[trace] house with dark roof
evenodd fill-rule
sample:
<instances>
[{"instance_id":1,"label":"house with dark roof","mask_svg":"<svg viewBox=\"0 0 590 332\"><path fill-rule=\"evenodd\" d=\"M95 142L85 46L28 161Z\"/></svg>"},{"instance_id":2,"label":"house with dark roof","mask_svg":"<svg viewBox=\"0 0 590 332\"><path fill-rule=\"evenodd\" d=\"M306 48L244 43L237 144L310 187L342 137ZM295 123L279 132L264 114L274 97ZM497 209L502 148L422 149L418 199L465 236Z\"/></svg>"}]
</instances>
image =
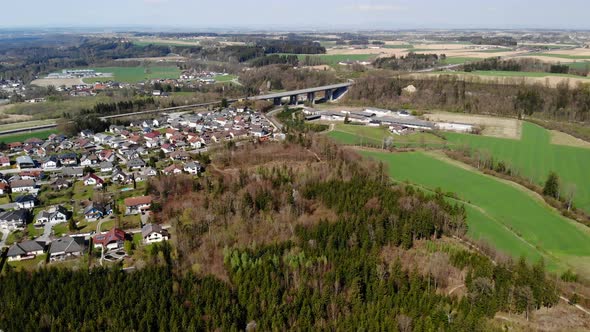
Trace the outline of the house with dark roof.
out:
<instances>
[{"instance_id":1,"label":"house with dark roof","mask_svg":"<svg viewBox=\"0 0 590 332\"><path fill-rule=\"evenodd\" d=\"M36 166L35 162L33 160L30 156L26 155L24 156L18 156L16 159L16 163L19 169L35 168Z\"/></svg>"},{"instance_id":2,"label":"house with dark roof","mask_svg":"<svg viewBox=\"0 0 590 332\"><path fill-rule=\"evenodd\" d=\"M144 244L148 244L165 241L169 239L169 235L168 231L164 229L158 224L147 224L142 227L141 233Z\"/></svg>"},{"instance_id":3,"label":"house with dark roof","mask_svg":"<svg viewBox=\"0 0 590 332\"><path fill-rule=\"evenodd\" d=\"M97 203L92 202L84 209L83 213L84 215L86 220L90 221L94 221L109 215L112 214L112 208L110 204L105 205Z\"/></svg>"},{"instance_id":4,"label":"house with dark roof","mask_svg":"<svg viewBox=\"0 0 590 332\"><path fill-rule=\"evenodd\" d=\"M42 254L44 250L44 246L40 243L32 240L28 240L20 243L17 243L11 246L8 251L7 256L8 261L19 261L23 260L34 259L38 255Z\"/></svg>"},{"instance_id":5,"label":"house with dark roof","mask_svg":"<svg viewBox=\"0 0 590 332\"><path fill-rule=\"evenodd\" d=\"M145 167L146 164L145 161L139 158L134 158L130 160L129 160L127 164L127 166L131 169L140 169L144 167Z\"/></svg>"},{"instance_id":6,"label":"house with dark roof","mask_svg":"<svg viewBox=\"0 0 590 332\"><path fill-rule=\"evenodd\" d=\"M30 209L35 207L37 201L35 196L31 195L24 195L16 198L15 201L16 204L18 209Z\"/></svg>"},{"instance_id":7,"label":"house with dark roof","mask_svg":"<svg viewBox=\"0 0 590 332\"><path fill-rule=\"evenodd\" d=\"M68 188L72 185L71 181L68 180L64 178L59 178L57 179L51 183L51 188L55 191L57 191Z\"/></svg>"},{"instance_id":8,"label":"house with dark roof","mask_svg":"<svg viewBox=\"0 0 590 332\"><path fill-rule=\"evenodd\" d=\"M117 228L113 228L106 233L100 234L96 234L93 238L93 243L95 248L101 248L109 250L117 249L122 248L127 237L127 234L122 230Z\"/></svg>"},{"instance_id":9,"label":"house with dark roof","mask_svg":"<svg viewBox=\"0 0 590 332\"><path fill-rule=\"evenodd\" d=\"M29 215L27 210L21 209L23 210L5 211L0 213L0 227L5 229L12 230L23 229L27 222Z\"/></svg>"},{"instance_id":10,"label":"house with dark roof","mask_svg":"<svg viewBox=\"0 0 590 332\"><path fill-rule=\"evenodd\" d=\"M83 175L83 168L77 167L64 167L62 170L62 172L63 176L70 177L82 177Z\"/></svg>"},{"instance_id":11,"label":"house with dark roof","mask_svg":"<svg viewBox=\"0 0 590 332\"><path fill-rule=\"evenodd\" d=\"M65 207L58 205L60 206L53 207L46 210L40 211L37 215L35 219L35 225L43 225L47 223L55 224L65 222L68 220L69 213Z\"/></svg>"},{"instance_id":12,"label":"house with dark roof","mask_svg":"<svg viewBox=\"0 0 590 332\"><path fill-rule=\"evenodd\" d=\"M76 237L64 236L52 242L48 252L49 253L50 261L64 260L70 257L79 257L83 255L85 248L84 239L81 237Z\"/></svg>"}]
</instances>

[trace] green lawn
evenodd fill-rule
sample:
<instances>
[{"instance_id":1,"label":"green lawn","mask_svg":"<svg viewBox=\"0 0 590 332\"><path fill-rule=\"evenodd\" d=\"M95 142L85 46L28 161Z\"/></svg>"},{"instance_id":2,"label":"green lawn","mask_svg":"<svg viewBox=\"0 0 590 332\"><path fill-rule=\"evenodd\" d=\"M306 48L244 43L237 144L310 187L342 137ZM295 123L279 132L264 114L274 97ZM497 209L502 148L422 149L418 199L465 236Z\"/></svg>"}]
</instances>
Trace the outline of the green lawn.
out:
<instances>
[{"instance_id":1,"label":"green lawn","mask_svg":"<svg viewBox=\"0 0 590 332\"><path fill-rule=\"evenodd\" d=\"M16 129L26 128L56 123L56 121L52 119L47 120L35 120L19 122L12 123L0 125L0 131L4 131ZM7 113L17 113L12 110L18 106L20 107L24 107L28 105L24 104L14 104L11 108L7 109ZM32 105L38 105L37 103Z\"/></svg>"},{"instance_id":2,"label":"green lawn","mask_svg":"<svg viewBox=\"0 0 590 332\"><path fill-rule=\"evenodd\" d=\"M408 181L430 189L441 187L444 192L455 192L461 201L469 202L468 214L469 236L484 239L500 250L516 256L524 255L532 261L543 256L549 268L555 271L562 271L569 268L590 276L590 230L582 225L562 217L548 206L540 199L523 189L489 176L457 166L451 163L422 152L400 153L363 152L363 154L385 162L389 167L391 176L398 181Z\"/></svg>"},{"instance_id":3,"label":"green lawn","mask_svg":"<svg viewBox=\"0 0 590 332\"><path fill-rule=\"evenodd\" d=\"M51 129L51 130L36 131L34 132L22 133L10 135L4 135L0 136L0 141L5 143L18 142L22 142L30 138L37 137L35 138L45 139L52 134L57 134L58 130Z\"/></svg>"},{"instance_id":4,"label":"green lawn","mask_svg":"<svg viewBox=\"0 0 590 332\"><path fill-rule=\"evenodd\" d=\"M349 145L359 145L382 146L384 138L391 138L394 145L403 147L408 146L440 146L444 145L445 141L434 135L427 133L416 133L402 136L389 133L388 129L384 127L372 127L361 125L352 125L339 123L335 125L334 130L326 134L331 138L342 144Z\"/></svg>"},{"instance_id":5,"label":"green lawn","mask_svg":"<svg viewBox=\"0 0 590 332\"><path fill-rule=\"evenodd\" d=\"M414 46L410 44L397 44L395 45L385 45L381 46L384 48L393 49L407 49L411 51L413 51L412 50Z\"/></svg>"},{"instance_id":6,"label":"green lawn","mask_svg":"<svg viewBox=\"0 0 590 332\"><path fill-rule=\"evenodd\" d=\"M216 82L220 83L227 82L234 80L234 79L238 77L234 75L219 75L212 77L214 78Z\"/></svg>"},{"instance_id":7,"label":"green lawn","mask_svg":"<svg viewBox=\"0 0 590 332\"><path fill-rule=\"evenodd\" d=\"M523 124L521 140L506 139L475 135L452 133L445 134L449 142L458 145L467 145L474 149L487 151L492 154L497 161L505 161L511 169L518 171L520 175L531 179L542 186L550 171L556 171L561 178L562 188L575 185L576 192L574 201L577 206L590 213L590 172L588 168L590 164L590 149L550 144L550 131L531 123L525 122Z\"/></svg>"},{"instance_id":8,"label":"green lawn","mask_svg":"<svg viewBox=\"0 0 590 332\"><path fill-rule=\"evenodd\" d=\"M567 63L563 63L563 65L566 65L570 67L571 69L586 70L590 69L590 60L588 61L582 61Z\"/></svg>"},{"instance_id":9,"label":"green lawn","mask_svg":"<svg viewBox=\"0 0 590 332\"><path fill-rule=\"evenodd\" d=\"M89 83L112 80L121 82L132 83L141 82L152 79L167 79L178 78L180 75L180 69L174 65L165 66L159 65L161 66L149 66L127 67L103 67L91 68L98 72L105 73L111 73L114 77L103 77L85 78L83 82Z\"/></svg>"}]
</instances>

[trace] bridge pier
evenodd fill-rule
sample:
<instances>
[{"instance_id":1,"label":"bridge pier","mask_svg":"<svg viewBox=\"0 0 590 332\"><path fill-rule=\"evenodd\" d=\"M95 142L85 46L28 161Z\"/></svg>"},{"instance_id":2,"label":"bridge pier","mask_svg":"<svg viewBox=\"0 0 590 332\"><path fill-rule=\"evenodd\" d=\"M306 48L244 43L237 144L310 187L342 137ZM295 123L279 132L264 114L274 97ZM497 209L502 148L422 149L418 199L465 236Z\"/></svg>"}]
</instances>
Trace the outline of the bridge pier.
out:
<instances>
[{"instance_id":1,"label":"bridge pier","mask_svg":"<svg viewBox=\"0 0 590 332\"><path fill-rule=\"evenodd\" d=\"M293 95L289 97L289 104L292 105L297 105L298 100L297 95Z\"/></svg>"},{"instance_id":2,"label":"bridge pier","mask_svg":"<svg viewBox=\"0 0 590 332\"><path fill-rule=\"evenodd\" d=\"M273 99L273 104L276 106L280 106L281 104L281 98L279 97L277 97Z\"/></svg>"},{"instance_id":3,"label":"bridge pier","mask_svg":"<svg viewBox=\"0 0 590 332\"><path fill-rule=\"evenodd\" d=\"M325 101L328 102L333 100L333 91L332 89L328 89L326 90L325 91Z\"/></svg>"},{"instance_id":4,"label":"bridge pier","mask_svg":"<svg viewBox=\"0 0 590 332\"><path fill-rule=\"evenodd\" d=\"M313 105L315 101L315 93L313 92L308 92L307 95L307 101L311 104Z\"/></svg>"}]
</instances>

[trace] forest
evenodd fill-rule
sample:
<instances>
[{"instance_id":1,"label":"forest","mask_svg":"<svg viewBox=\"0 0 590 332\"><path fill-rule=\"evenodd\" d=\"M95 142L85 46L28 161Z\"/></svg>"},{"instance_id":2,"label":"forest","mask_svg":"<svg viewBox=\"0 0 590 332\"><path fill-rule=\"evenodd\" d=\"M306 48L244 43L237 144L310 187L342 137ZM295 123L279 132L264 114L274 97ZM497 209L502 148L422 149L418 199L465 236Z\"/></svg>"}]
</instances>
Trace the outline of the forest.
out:
<instances>
[{"instance_id":1,"label":"forest","mask_svg":"<svg viewBox=\"0 0 590 332\"><path fill-rule=\"evenodd\" d=\"M561 73L559 74L571 74L583 76L587 76L589 70L571 68L567 65L563 64L550 64L534 59L501 60L500 58L489 58L484 60L468 63L463 66L463 70L467 72L478 71L511 71L534 72Z\"/></svg>"},{"instance_id":2,"label":"forest","mask_svg":"<svg viewBox=\"0 0 590 332\"><path fill-rule=\"evenodd\" d=\"M466 81L451 75L442 75L436 78L422 78L416 79L408 77L373 74L357 80L345 98L349 104L372 105L395 108L399 107L423 109L443 109L471 113L497 115L512 117L521 117L527 115L533 115L538 118L565 121L587 121L590 117L590 87L586 85L571 86L566 83L560 83L554 88L541 84L529 85L523 83L505 84L489 82ZM401 90L408 85L414 85L418 91L412 94L406 94Z\"/></svg>"},{"instance_id":3,"label":"forest","mask_svg":"<svg viewBox=\"0 0 590 332\"><path fill-rule=\"evenodd\" d=\"M423 54L410 52L405 56L396 57L395 55L391 57L381 57L376 59L373 64L376 68L406 71L412 71L435 67L443 60L447 57L443 54L439 55L435 54Z\"/></svg>"}]
</instances>

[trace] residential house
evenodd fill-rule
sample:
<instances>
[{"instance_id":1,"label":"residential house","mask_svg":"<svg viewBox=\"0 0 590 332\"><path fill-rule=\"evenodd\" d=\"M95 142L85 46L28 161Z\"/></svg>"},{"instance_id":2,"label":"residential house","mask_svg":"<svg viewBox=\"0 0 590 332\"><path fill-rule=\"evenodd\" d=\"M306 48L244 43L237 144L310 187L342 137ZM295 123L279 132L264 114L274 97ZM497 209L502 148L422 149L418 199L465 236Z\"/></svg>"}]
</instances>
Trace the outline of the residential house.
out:
<instances>
[{"instance_id":1,"label":"residential house","mask_svg":"<svg viewBox=\"0 0 590 332\"><path fill-rule=\"evenodd\" d=\"M64 167L62 170L62 172L63 176L70 177L82 177L83 175L83 168L77 167Z\"/></svg>"},{"instance_id":2,"label":"residential house","mask_svg":"<svg viewBox=\"0 0 590 332\"><path fill-rule=\"evenodd\" d=\"M25 196L20 196L15 199L15 203L16 203L18 209L30 209L35 207L36 203L36 197L32 195L23 195Z\"/></svg>"},{"instance_id":3,"label":"residential house","mask_svg":"<svg viewBox=\"0 0 590 332\"><path fill-rule=\"evenodd\" d=\"M57 168L59 164L58 158L55 156L50 156L44 159L41 165L41 167L45 170L52 170Z\"/></svg>"},{"instance_id":4,"label":"residential house","mask_svg":"<svg viewBox=\"0 0 590 332\"><path fill-rule=\"evenodd\" d=\"M110 205L110 204L105 205L97 203L91 202L84 210L83 214L84 214L86 220L89 221L94 221L109 215L112 214L112 209Z\"/></svg>"},{"instance_id":5,"label":"residential house","mask_svg":"<svg viewBox=\"0 0 590 332\"><path fill-rule=\"evenodd\" d=\"M104 183L104 180L93 173L88 173L83 179L84 185L89 186L91 186L102 187Z\"/></svg>"},{"instance_id":6,"label":"residential house","mask_svg":"<svg viewBox=\"0 0 590 332\"><path fill-rule=\"evenodd\" d=\"M52 242L48 252L49 253L50 261L63 260L70 257L79 257L83 255L85 248L84 241L84 237L76 237L64 236Z\"/></svg>"},{"instance_id":7,"label":"residential house","mask_svg":"<svg viewBox=\"0 0 590 332\"><path fill-rule=\"evenodd\" d=\"M171 160L186 161L190 160L190 155L188 152L184 151L175 151L171 153L170 152L170 156Z\"/></svg>"},{"instance_id":8,"label":"residential house","mask_svg":"<svg viewBox=\"0 0 590 332\"><path fill-rule=\"evenodd\" d=\"M160 132L156 131L152 131L144 135L144 137L146 141L150 141L159 140L160 134Z\"/></svg>"},{"instance_id":9,"label":"residential house","mask_svg":"<svg viewBox=\"0 0 590 332\"><path fill-rule=\"evenodd\" d=\"M103 150L99 152L98 156L99 160L113 162L115 158L115 154L113 150Z\"/></svg>"},{"instance_id":10,"label":"residential house","mask_svg":"<svg viewBox=\"0 0 590 332\"><path fill-rule=\"evenodd\" d=\"M10 161L9 157L5 156L0 156L0 167L10 167Z\"/></svg>"},{"instance_id":11,"label":"residential house","mask_svg":"<svg viewBox=\"0 0 590 332\"><path fill-rule=\"evenodd\" d=\"M5 182L0 182L0 195L3 195L9 193L10 189L9 184Z\"/></svg>"},{"instance_id":12,"label":"residential house","mask_svg":"<svg viewBox=\"0 0 590 332\"><path fill-rule=\"evenodd\" d=\"M203 168L199 162L192 161L187 163L184 166L184 171L190 174L196 175L203 171Z\"/></svg>"},{"instance_id":13,"label":"residential house","mask_svg":"<svg viewBox=\"0 0 590 332\"><path fill-rule=\"evenodd\" d=\"M128 161L127 165L130 169L134 169L135 170L143 168L146 164L145 161L139 158L135 158Z\"/></svg>"},{"instance_id":14,"label":"residential house","mask_svg":"<svg viewBox=\"0 0 590 332\"><path fill-rule=\"evenodd\" d=\"M70 152L68 153L61 154L58 158L61 164L65 166L77 166L78 164L78 159L76 153Z\"/></svg>"},{"instance_id":15,"label":"residential house","mask_svg":"<svg viewBox=\"0 0 590 332\"><path fill-rule=\"evenodd\" d=\"M65 222L68 220L69 213L65 207L59 205L50 209L39 212L35 219L35 225L43 225L47 223L55 224Z\"/></svg>"},{"instance_id":16,"label":"residential house","mask_svg":"<svg viewBox=\"0 0 590 332\"><path fill-rule=\"evenodd\" d=\"M26 155L24 156L18 156L16 159L16 163L19 169L35 168L36 166L36 164L30 156Z\"/></svg>"},{"instance_id":17,"label":"residential house","mask_svg":"<svg viewBox=\"0 0 590 332\"><path fill-rule=\"evenodd\" d=\"M126 207L126 214L137 214L144 211L149 209L151 205L152 201L152 196L141 196L139 197L131 197L124 199L124 203Z\"/></svg>"},{"instance_id":18,"label":"residential house","mask_svg":"<svg viewBox=\"0 0 590 332\"><path fill-rule=\"evenodd\" d=\"M0 227L6 229L10 230L23 229L28 219L28 211L23 209L24 210L19 210L0 212Z\"/></svg>"},{"instance_id":19,"label":"residential house","mask_svg":"<svg viewBox=\"0 0 590 332\"><path fill-rule=\"evenodd\" d=\"M104 173L108 172L112 172L113 170L113 166L112 162L108 161L103 161L105 162L100 163L99 168L100 166L100 171Z\"/></svg>"},{"instance_id":20,"label":"residential house","mask_svg":"<svg viewBox=\"0 0 590 332\"><path fill-rule=\"evenodd\" d=\"M68 180L63 178L59 178L57 179L51 183L51 188L55 191L60 191L60 190L69 188L72 184L71 181Z\"/></svg>"},{"instance_id":21,"label":"residential house","mask_svg":"<svg viewBox=\"0 0 590 332\"><path fill-rule=\"evenodd\" d=\"M142 227L142 236L144 243L148 244L165 241L169 239L169 235L168 231L164 229L158 224L147 224Z\"/></svg>"},{"instance_id":22,"label":"residential house","mask_svg":"<svg viewBox=\"0 0 590 332\"><path fill-rule=\"evenodd\" d=\"M7 256L8 261L19 261L23 260L34 259L38 255L42 254L44 250L44 246L40 243L32 240L28 240L20 243L16 243L10 247L8 251Z\"/></svg>"},{"instance_id":23,"label":"residential house","mask_svg":"<svg viewBox=\"0 0 590 332\"><path fill-rule=\"evenodd\" d=\"M181 174L183 170L183 167L180 166L175 164L173 164L163 169L162 172L163 174L168 175Z\"/></svg>"},{"instance_id":24,"label":"residential house","mask_svg":"<svg viewBox=\"0 0 590 332\"><path fill-rule=\"evenodd\" d=\"M12 180L10 184L12 192L12 193L33 192L35 188L35 181L33 180Z\"/></svg>"},{"instance_id":25,"label":"residential house","mask_svg":"<svg viewBox=\"0 0 590 332\"><path fill-rule=\"evenodd\" d=\"M118 249L122 248L126 239L126 233L122 230L117 228L113 228L107 232L103 234L96 234L93 238L93 243L95 248L101 248L109 250Z\"/></svg>"},{"instance_id":26,"label":"residential house","mask_svg":"<svg viewBox=\"0 0 590 332\"><path fill-rule=\"evenodd\" d=\"M91 155L86 155L81 159L80 164L80 165L84 167L88 166L92 166L98 163L98 157L94 154L89 154Z\"/></svg>"}]
</instances>

